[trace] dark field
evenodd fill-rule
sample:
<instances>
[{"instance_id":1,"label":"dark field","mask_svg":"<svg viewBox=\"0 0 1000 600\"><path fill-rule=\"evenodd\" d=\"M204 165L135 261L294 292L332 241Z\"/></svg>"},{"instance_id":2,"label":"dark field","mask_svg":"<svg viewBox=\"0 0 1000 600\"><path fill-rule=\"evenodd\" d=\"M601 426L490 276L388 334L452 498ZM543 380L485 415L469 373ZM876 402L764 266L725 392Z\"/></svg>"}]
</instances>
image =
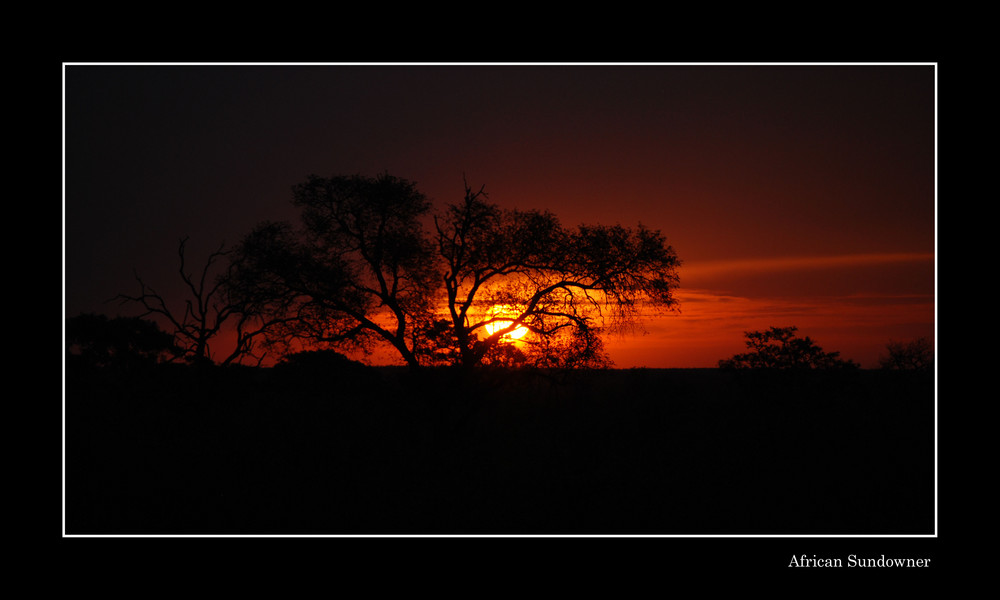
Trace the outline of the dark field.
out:
<instances>
[{"instance_id":1,"label":"dark field","mask_svg":"<svg viewBox=\"0 0 1000 600\"><path fill-rule=\"evenodd\" d=\"M464 377L450 371L411 372L376 368L193 369L164 367L127 373L71 368L66 373L65 424L65 534L874 534L913 535L934 533L934 379L929 373L871 371L787 373L727 372L716 370L622 370L545 374L527 371L485 371Z\"/></svg>"}]
</instances>

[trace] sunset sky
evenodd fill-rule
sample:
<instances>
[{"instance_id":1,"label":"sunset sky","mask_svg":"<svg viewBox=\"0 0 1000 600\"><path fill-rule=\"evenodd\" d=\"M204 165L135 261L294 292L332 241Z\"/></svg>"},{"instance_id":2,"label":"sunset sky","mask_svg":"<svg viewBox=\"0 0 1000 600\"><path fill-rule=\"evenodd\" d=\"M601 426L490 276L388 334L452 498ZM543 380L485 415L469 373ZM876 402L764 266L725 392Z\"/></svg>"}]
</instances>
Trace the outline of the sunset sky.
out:
<instances>
[{"instance_id":1,"label":"sunset sky","mask_svg":"<svg viewBox=\"0 0 1000 600\"><path fill-rule=\"evenodd\" d=\"M137 308L105 302L117 294L137 292L133 272L167 295L179 294L177 242L189 235L189 260L195 267L221 243L232 244L261 220L294 220L290 188L313 173L322 176L387 173L411 180L438 205L462 199L463 177L502 207L551 210L569 227L584 223L642 225L661 230L682 261L679 314L647 320L644 333L606 340L616 367L709 367L743 349L743 331L793 325L828 350L872 368L888 342L935 336L936 163L936 68L935 64L827 65L152 65L66 64L64 71L64 269L66 317L85 312L134 315Z\"/></svg>"}]
</instances>

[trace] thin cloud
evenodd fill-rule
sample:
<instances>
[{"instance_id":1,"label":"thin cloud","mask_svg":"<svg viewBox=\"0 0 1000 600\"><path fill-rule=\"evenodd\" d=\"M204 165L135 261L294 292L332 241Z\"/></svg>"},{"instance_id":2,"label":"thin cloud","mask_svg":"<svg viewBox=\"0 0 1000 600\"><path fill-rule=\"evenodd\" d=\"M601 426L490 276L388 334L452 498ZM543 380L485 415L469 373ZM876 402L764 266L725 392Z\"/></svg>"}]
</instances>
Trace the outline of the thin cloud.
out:
<instances>
[{"instance_id":1,"label":"thin cloud","mask_svg":"<svg viewBox=\"0 0 1000 600\"><path fill-rule=\"evenodd\" d=\"M825 318L834 321L873 324L913 318L916 314L922 319L933 319L934 296L907 294L853 294L836 296L762 297L748 297L717 292L709 289L679 290L677 295L681 305L681 312L662 316L659 320L686 321L713 321L744 322L748 320L775 319L803 317L812 319Z\"/></svg>"},{"instance_id":2,"label":"thin cloud","mask_svg":"<svg viewBox=\"0 0 1000 600\"><path fill-rule=\"evenodd\" d=\"M934 253L869 253L847 255L759 258L696 262L689 262L684 265L684 274L688 276L711 277L734 273L744 274L755 273L870 266L877 266L902 263L929 262L934 260Z\"/></svg>"}]
</instances>

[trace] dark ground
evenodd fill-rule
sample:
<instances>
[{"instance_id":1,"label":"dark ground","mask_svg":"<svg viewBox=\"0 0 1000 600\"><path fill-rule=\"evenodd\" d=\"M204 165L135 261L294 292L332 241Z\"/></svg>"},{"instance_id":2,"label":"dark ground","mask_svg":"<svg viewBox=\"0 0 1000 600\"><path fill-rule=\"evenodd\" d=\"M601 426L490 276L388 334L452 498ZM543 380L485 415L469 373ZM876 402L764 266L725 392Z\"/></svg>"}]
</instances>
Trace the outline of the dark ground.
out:
<instances>
[{"instance_id":1,"label":"dark ground","mask_svg":"<svg viewBox=\"0 0 1000 600\"><path fill-rule=\"evenodd\" d=\"M934 533L934 382L932 374L876 371L789 373L724 372L717 370L619 370L555 374L487 371L463 378L447 370L414 375L404 370L355 368L217 369L159 368L128 372L71 368L66 373L65 422L65 534L685 534L922 535Z\"/></svg>"}]
</instances>

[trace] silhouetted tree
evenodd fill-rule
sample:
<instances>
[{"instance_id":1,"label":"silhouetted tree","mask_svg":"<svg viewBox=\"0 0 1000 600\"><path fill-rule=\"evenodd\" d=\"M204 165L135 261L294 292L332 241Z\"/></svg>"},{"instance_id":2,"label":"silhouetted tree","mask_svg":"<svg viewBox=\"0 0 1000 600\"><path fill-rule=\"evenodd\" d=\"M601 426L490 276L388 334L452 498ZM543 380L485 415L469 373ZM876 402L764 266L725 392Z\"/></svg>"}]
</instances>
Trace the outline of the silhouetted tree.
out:
<instances>
[{"instance_id":1,"label":"silhouetted tree","mask_svg":"<svg viewBox=\"0 0 1000 600\"><path fill-rule=\"evenodd\" d=\"M302 227L297 231L288 223L261 223L239 244L239 259L230 286L230 293L255 312L281 324L269 330L269 342L289 348L294 340L369 351L377 341L388 342L409 365L418 366L424 338L413 335L416 327L429 327L432 320L430 305L434 279L432 248L422 233L420 219L430 211L430 204L411 182L383 174L372 179L359 176L324 178L311 175L305 183L293 187L293 204L302 210Z\"/></svg>"},{"instance_id":2,"label":"silhouetted tree","mask_svg":"<svg viewBox=\"0 0 1000 600\"><path fill-rule=\"evenodd\" d=\"M795 337L796 327L772 327L766 331L745 332L746 345L750 352L735 355L731 358L719 360L719 367L726 369L833 369L858 368L857 364L852 361L839 359L839 352L825 352L808 337L802 338Z\"/></svg>"},{"instance_id":3,"label":"silhouetted tree","mask_svg":"<svg viewBox=\"0 0 1000 600\"><path fill-rule=\"evenodd\" d=\"M908 342L900 342L890 341L887 345L887 355L880 356L879 363L883 369L906 370L929 370L933 368L934 354L930 341L926 338L922 337Z\"/></svg>"},{"instance_id":4,"label":"silhouetted tree","mask_svg":"<svg viewBox=\"0 0 1000 600\"><path fill-rule=\"evenodd\" d=\"M259 364L264 357L255 353L255 338L261 335L271 323L230 294L228 285L235 265L230 261L232 253L222 245L209 256L199 274L193 274L187 270L185 253L187 238L182 238L178 246L179 265L178 272L188 294L181 303L183 308L170 307L162 295L136 275L140 290L138 295L119 294L118 298L124 303L131 302L141 304L146 310L141 316L158 315L170 324L176 345L182 349L188 362L208 364L213 362L212 343L225 328L236 336L232 351L219 358L219 363L225 365L251 357Z\"/></svg>"},{"instance_id":5,"label":"silhouetted tree","mask_svg":"<svg viewBox=\"0 0 1000 600\"><path fill-rule=\"evenodd\" d=\"M533 364L549 366L607 366L599 332L636 326L642 308L674 310L679 260L658 231L600 226L567 229L549 212L504 210L486 201L486 193L466 187L464 200L434 216L435 233L425 234L422 221L431 215L431 205L411 182L387 175L322 178L313 176L293 189L293 203L302 209L301 229L286 223L262 223L241 242L230 291L246 305L283 323L270 331L269 340L290 347L293 340L307 340L320 346L369 350L377 343L389 343L410 366L425 364ZM512 333L527 331L514 348L509 346Z\"/></svg>"},{"instance_id":6,"label":"silhouetted tree","mask_svg":"<svg viewBox=\"0 0 1000 600\"><path fill-rule=\"evenodd\" d=\"M111 366L128 367L153 364L160 362L170 362L183 353L174 344L172 335L161 330L155 322L135 317L123 317L109 318L104 315L86 313L67 319L65 332L66 351L71 358L87 366L107 367Z\"/></svg>"},{"instance_id":7,"label":"silhouetted tree","mask_svg":"<svg viewBox=\"0 0 1000 600\"><path fill-rule=\"evenodd\" d=\"M641 226L633 230L618 226L581 226L574 230L563 227L551 212L504 210L488 202L483 187L474 192L467 184L463 203L450 205L436 221L438 250L445 270L444 281L448 308L459 361L466 366L478 365L508 336L522 328L530 332L521 343L533 364L548 366L605 366L609 364L598 335L602 329L621 331L638 324L641 307L657 310L674 310L679 259L660 233Z\"/></svg>"}]
</instances>

